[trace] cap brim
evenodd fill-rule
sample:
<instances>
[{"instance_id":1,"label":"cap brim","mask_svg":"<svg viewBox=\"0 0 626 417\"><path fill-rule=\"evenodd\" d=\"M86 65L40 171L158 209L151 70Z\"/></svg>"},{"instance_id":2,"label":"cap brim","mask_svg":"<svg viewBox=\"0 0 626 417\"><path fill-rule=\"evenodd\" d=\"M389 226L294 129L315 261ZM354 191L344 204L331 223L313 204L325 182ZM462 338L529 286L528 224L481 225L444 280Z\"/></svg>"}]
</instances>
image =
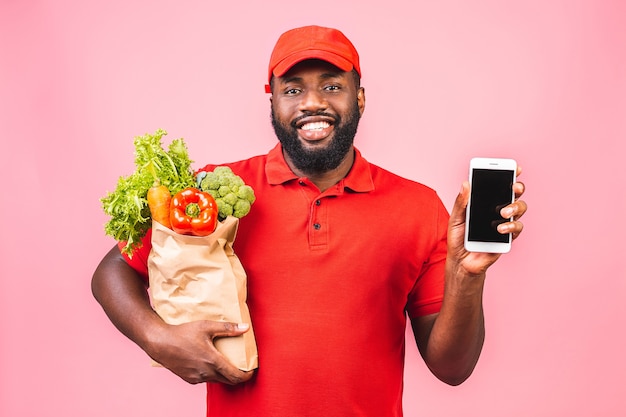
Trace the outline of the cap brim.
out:
<instances>
[{"instance_id":1,"label":"cap brim","mask_svg":"<svg viewBox=\"0 0 626 417\"><path fill-rule=\"evenodd\" d=\"M331 52L318 50L305 50L291 55L285 58L274 67L273 75L277 77L281 77L291 69L295 65L298 63L306 60L317 59L325 61L337 67L343 71L351 71L353 68L353 64L348 60Z\"/></svg>"}]
</instances>

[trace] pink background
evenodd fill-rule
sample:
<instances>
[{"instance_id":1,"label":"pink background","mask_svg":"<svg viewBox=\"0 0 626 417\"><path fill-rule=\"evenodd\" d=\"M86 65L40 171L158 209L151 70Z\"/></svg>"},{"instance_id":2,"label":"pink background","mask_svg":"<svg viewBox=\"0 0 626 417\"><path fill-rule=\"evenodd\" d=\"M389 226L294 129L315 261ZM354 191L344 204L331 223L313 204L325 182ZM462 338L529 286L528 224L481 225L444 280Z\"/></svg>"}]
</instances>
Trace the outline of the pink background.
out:
<instances>
[{"instance_id":1,"label":"pink background","mask_svg":"<svg viewBox=\"0 0 626 417\"><path fill-rule=\"evenodd\" d=\"M279 33L292 27L313 23L339 27L354 41L361 53L367 107L356 143L370 161L436 188L450 209L472 156L515 157L523 167L529 207L524 235L490 272L486 289L487 341L476 372L462 387L446 387L427 372L409 338L407 357L405 399L406 416L617 416L626 413L626 334L626 270L623 251L626 190L622 166L626 151L626 2L617 1L352 1L320 0L307 4L274 0L247 7L240 2L158 1L0 0L0 176L4 188L0 210L0 416L202 416L204 411L204 386L190 386L164 370L151 368L147 356L114 329L90 294L90 277L97 263L114 242L104 234L99 198L114 187L118 177L133 171L132 137L164 127L169 139L184 137L197 164L229 161L263 153L275 143L269 121L268 97L263 90L269 53Z\"/></svg>"}]
</instances>

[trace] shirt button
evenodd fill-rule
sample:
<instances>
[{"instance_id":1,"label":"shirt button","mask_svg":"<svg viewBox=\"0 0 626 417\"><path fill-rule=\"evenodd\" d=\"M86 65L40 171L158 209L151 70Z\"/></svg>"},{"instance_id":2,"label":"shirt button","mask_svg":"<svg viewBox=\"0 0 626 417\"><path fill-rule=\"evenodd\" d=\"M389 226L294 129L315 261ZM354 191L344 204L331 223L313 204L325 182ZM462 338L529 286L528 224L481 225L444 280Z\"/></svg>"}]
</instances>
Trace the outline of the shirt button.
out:
<instances>
[{"instance_id":1,"label":"shirt button","mask_svg":"<svg viewBox=\"0 0 626 417\"><path fill-rule=\"evenodd\" d=\"M316 222L313 226L315 230L319 230L321 228L321 224L317 223Z\"/></svg>"},{"instance_id":2,"label":"shirt button","mask_svg":"<svg viewBox=\"0 0 626 417\"><path fill-rule=\"evenodd\" d=\"M321 206L321 200L316 200L315 203L315 205L319 206L320 204Z\"/></svg>"},{"instance_id":3,"label":"shirt button","mask_svg":"<svg viewBox=\"0 0 626 417\"><path fill-rule=\"evenodd\" d=\"M305 186L306 185L305 181L301 180L299 180L299 184L302 186Z\"/></svg>"}]
</instances>

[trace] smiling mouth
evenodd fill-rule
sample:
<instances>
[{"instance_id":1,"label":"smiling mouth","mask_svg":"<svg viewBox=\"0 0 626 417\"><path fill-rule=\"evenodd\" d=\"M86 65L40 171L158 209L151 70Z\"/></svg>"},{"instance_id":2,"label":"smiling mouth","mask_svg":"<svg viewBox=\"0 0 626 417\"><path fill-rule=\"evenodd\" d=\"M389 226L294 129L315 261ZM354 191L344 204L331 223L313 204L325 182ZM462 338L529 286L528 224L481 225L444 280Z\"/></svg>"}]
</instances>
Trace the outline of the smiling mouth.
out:
<instances>
[{"instance_id":1,"label":"smiling mouth","mask_svg":"<svg viewBox=\"0 0 626 417\"><path fill-rule=\"evenodd\" d=\"M325 121L321 121L319 122L314 122L306 123L301 126L300 127L301 130L308 131L320 131L329 127L330 125L331 124Z\"/></svg>"},{"instance_id":2,"label":"smiling mouth","mask_svg":"<svg viewBox=\"0 0 626 417\"><path fill-rule=\"evenodd\" d=\"M307 114L297 118L291 125L298 130L300 138L306 141L315 142L320 141L329 137L330 137L334 129L335 124L338 122L338 118L333 115L327 114L321 114Z\"/></svg>"}]
</instances>

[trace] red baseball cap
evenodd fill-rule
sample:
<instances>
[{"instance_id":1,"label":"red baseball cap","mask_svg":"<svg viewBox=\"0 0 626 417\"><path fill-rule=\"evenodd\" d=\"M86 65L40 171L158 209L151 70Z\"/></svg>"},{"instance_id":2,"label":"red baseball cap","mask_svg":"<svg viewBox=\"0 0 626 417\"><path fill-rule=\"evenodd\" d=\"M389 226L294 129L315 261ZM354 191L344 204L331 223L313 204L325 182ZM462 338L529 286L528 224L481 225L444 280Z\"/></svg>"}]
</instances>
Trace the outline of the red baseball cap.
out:
<instances>
[{"instance_id":1,"label":"red baseball cap","mask_svg":"<svg viewBox=\"0 0 626 417\"><path fill-rule=\"evenodd\" d=\"M319 59L330 63L344 71L356 70L360 77L361 74L358 51L348 39L340 30L312 25L293 29L282 34L279 38L270 57L268 76L268 83L275 76L282 76L293 66L302 61L310 59ZM265 91L271 92L268 84Z\"/></svg>"}]
</instances>

